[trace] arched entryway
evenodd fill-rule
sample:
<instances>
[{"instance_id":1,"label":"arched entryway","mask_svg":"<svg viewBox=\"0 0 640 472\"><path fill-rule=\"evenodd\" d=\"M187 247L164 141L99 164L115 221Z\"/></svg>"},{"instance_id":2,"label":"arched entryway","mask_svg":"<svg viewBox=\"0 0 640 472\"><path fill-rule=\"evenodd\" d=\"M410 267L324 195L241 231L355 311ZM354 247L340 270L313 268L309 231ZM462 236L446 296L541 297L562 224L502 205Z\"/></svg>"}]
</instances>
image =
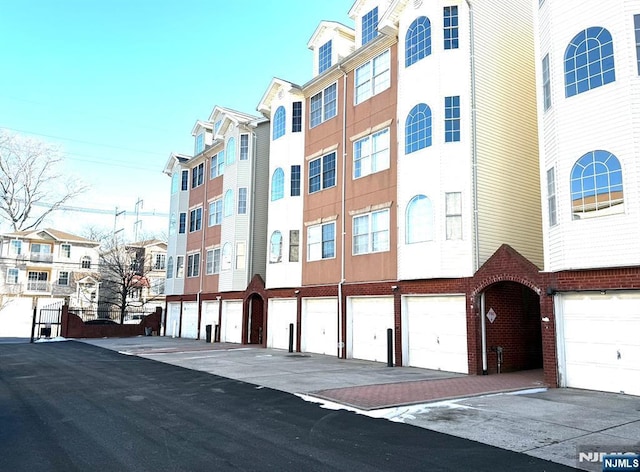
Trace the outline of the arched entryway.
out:
<instances>
[{"instance_id":1,"label":"arched entryway","mask_svg":"<svg viewBox=\"0 0 640 472\"><path fill-rule=\"evenodd\" d=\"M247 335L247 340L248 344L263 344L264 336L266 333L264 331L264 299L258 294L253 294L248 298L247 305L246 329Z\"/></svg>"},{"instance_id":2,"label":"arched entryway","mask_svg":"<svg viewBox=\"0 0 640 472\"><path fill-rule=\"evenodd\" d=\"M481 329L481 336L484 341L479 344L484 347L486 354L486 365L483 365L483 373L494 374L533 369L541 369L543 365L543 358L540 297L534 290L522 284L512 281L502 281L489 285L480 295L480 312L482 316Z\"/></svg>"}]
</instances>

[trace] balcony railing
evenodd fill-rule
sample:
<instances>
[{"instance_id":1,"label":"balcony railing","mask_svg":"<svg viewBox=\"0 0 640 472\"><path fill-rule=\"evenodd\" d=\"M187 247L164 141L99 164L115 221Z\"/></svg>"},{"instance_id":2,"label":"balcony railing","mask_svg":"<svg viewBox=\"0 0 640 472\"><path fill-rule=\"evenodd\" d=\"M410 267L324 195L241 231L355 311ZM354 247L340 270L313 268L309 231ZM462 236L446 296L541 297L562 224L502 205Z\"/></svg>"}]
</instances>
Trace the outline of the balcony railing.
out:
<instances>
[{"instance_id":1,"label":"balcony railing","mask_svg":"<svg viewBox=\"0 0 640 472\"><path fill-rule=\"evenodd\" d=\"M27 283L26 290L30 292L50 292L51 290L51 284L47 281L27 281Z\"/></svg>"},{"instance_id":2,"label":"balcony railing","mask_svg":"<svg viewBox=\"0 0 640 472\"><path fill-rule=\"evenodd\" d=\"M38 262L51 263L53 260L53 256L51 253L47 253L31 252L29 255L28 260L31 262Z\"/></svg>"}]
</instances>

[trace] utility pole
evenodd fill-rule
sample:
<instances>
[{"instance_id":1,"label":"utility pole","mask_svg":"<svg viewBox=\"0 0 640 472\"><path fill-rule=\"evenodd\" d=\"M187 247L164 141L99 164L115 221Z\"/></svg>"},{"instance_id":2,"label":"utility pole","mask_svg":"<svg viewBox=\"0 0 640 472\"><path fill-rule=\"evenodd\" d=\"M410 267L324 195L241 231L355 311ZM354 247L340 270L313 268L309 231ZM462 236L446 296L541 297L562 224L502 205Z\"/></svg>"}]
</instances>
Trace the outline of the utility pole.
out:
<instances>
[{"instance_id":1,"label":"utility pole","mask_svg":"<svg viewBox=\"0 0 640 472\"><path fill-rule=\"evenodd\" d=\"M139 219L140 215L140 211L143 207L143 201L139 196L137 202L136 200L135 208L135 212L136 218L134 224L134 241L138 243L138 232L142 225L142 220Z\"/></svg>"},{"instance_id":2,"label":"utility pole","mask_svg":"<svg viewBox=\"0 0 640 472\"><path fill-rule=\"evenodd\" d=\"M117 234L123 231L123 228L118 228L118 217L122 216L122 215L126 214L126 210L124 210L118 211L118 207L116 205L115 210L114 219L113 238L115 243L117 236Z\"/></svg>"}]
</instances>

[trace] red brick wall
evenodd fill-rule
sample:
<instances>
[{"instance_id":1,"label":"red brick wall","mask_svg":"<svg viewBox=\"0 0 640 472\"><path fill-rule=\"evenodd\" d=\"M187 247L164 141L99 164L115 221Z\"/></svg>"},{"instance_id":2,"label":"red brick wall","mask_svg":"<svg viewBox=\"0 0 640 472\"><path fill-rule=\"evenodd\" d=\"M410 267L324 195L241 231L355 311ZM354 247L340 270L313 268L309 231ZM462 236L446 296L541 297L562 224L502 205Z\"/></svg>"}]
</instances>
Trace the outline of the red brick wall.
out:
<instances>
[{"instance_id":1,"label":"red brick wall","mask_svg":"<svg viewBox=\"0 0 640 472\"><path fill-rule=\"evenodd\" d=\"M62 336L66 338L79 338L130 337L144 335L146 327L150 327L157 336L160 332L160 326L162 315L162 308L157 308L155 312L147 316L138 324L124 324L92 325L84 323L81 318L74 314L68 313L68 306L64 306L61 321L62 324L61 329Z\"/></svg>"}]
</instances>

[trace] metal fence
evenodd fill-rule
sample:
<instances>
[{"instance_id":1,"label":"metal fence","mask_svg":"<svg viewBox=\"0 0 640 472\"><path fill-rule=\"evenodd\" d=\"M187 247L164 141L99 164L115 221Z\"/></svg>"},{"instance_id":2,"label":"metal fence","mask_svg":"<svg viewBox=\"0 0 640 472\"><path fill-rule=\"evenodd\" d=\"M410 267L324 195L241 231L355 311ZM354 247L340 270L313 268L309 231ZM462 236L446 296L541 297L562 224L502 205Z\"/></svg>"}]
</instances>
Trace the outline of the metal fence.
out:
<instances>
[{"instance_id":1,"label":"metal fence","mask_svg":"<svg viewBox=\"0 0 640 472\"><path fill-rule=\"evenodd\" d=\"M60 336L62 310L64 302L57 302L55 303L41 307L34 315L31 341L33 342L34 339L43 337L48 338Z\"/></svg>"},{"instance_id":2,"label":"metal fence","mask_svg":"<svg viewBox=\"0 0 640 472\"><path fill-rule=\"evenodd\" d=\"M96 309L94 308L69 308L69 313L77 315L85 322L96 320L110 320L117 323L120 323L122 313L120 307L115 307L111 305L106 306L100 306ZM138 323L147 315L154 312L156 308L140 307L127 307L125 311L124 322L127 323Z\"/></svg>"}]
</instances>

